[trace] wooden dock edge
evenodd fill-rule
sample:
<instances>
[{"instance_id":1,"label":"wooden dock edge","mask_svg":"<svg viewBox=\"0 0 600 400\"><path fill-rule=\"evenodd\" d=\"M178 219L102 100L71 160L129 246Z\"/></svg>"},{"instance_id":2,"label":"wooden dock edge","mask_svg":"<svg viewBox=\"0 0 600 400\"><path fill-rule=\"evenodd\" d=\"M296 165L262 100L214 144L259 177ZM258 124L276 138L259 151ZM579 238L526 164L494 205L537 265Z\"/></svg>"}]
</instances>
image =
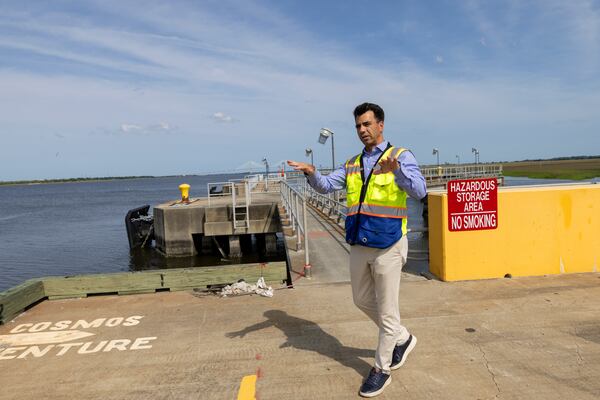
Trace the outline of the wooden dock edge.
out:
<instances>
[{"instance_id":1,"label":"wooden dock edge","mask_svg":"<svg viewBox=\"0 0 600 400\"><path fill-rule=\"evenodd\" d=\"M4 324L9 321L32 305L46 298L42 281L38 279L30 279L17 286L0 293L0 324Z\"/></svg>"},{"instance_id":2,"label":"wooden dock edge","mask_svg":"<svg viewBox=\"0 0 600 400\"><path fill-rule=\"evenodd\" d=\"M17 286L0 293L0 325L8 322L27 309L39 302L46 299L50 300L70 298L82 298L92 295L120 295L187 290L215 285L230 284L242 279L249 283L255 283L262 275L267 284L278 287L282 285L291 284L286 260L276 262L228 265L209 267L153 270L149 271L80 275L55 277L45 277L29 280Z\"/></svg>"}]
</instances>

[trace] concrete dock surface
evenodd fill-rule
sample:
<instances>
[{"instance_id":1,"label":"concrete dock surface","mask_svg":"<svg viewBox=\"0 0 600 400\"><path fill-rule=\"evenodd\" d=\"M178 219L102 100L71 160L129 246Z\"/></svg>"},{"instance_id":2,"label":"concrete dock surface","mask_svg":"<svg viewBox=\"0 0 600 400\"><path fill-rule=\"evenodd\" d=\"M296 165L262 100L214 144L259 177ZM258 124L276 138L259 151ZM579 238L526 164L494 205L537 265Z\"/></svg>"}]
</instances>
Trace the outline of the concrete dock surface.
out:
<instances>
[{"instance_id":1,"label":"concrete dock surface","mask_svg":"<svg viewBox=\"0 0 600 400\"><path fill-rule=\"evenodd\" d=\"M377 338L377 328L352 304L350 283L322 283L306 281L292 289L276 290L273 298L250 295L224 298L194 291L125 296L106 296L67 300L44 301L0 328L0 399L236 399L255 390L256 399L357 399L359 386L372 365ZM403 322L419 340L405 365L392 373L392 382L379 399L596 399L600 397L600 274L585 274L448 283L423 279L403 282L400 297Z\"/></svg>"},{"instance_id":2,"label":"concrete dock surface","mask_svg":"<svg viewBox=\"0 0 600 400\"><path fill-rule=\"evenodd\" d=\"M309 212L309 251L313 278L302 278L305 252L294 251L295 237L288 237L294 289L279 288L271 299L254 295L223 298L200 291L166 292L125 296L104 296L41 302L0 329L0 399L312 399L356 399L361 382L373 364L378 328L353 305L348 270L349 249L338 230L313 211ZM402 322L419 340L404 366L392 373L392 382L378 399L600 399L600 274L594 273L448 283L426 279L421 275L426 262L409 260L402 275L400 299Z\"/></svg>"}]
</instances>

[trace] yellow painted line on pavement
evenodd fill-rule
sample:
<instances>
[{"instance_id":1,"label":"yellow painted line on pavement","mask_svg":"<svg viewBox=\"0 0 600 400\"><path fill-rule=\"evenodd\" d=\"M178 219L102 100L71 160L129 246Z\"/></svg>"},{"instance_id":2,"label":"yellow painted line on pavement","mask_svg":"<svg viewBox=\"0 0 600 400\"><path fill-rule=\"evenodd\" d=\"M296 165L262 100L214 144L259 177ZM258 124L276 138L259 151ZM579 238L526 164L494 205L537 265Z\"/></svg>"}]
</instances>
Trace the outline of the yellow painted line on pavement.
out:
<instances>
[{"instance_id":1,"label":"yellow painted line on pavement","mask_svg":"<svg viewBox=\"0 0 600 400\"><path fill-rule=\"evenodd\" d=\"M255 400L255 388L257 379L257 375L247 375L249 376L244 376L241 382L240 387L238 394L237 400Z\"/></svg>"}]
</instances>

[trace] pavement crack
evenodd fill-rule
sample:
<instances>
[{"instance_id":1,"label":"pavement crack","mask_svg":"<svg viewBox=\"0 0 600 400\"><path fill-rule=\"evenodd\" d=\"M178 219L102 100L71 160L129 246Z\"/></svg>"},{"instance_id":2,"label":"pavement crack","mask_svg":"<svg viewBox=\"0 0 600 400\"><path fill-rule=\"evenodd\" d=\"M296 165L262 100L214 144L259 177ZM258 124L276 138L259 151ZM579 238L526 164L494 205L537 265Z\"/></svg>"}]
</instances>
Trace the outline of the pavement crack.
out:
<instances>
[{"instance_id":1,"label":"pavement crack","mask_svg":"<svg viewBox=\"0 0 600 400\"><path fill-rule=\"evenodd\" d=\"M576 352L578 359L578 364L584 364L585 361L584 360L581 354L580 347L578 343L575 343L576 347Z\"/></svg>"},{"instance_id":2,"label":"pavement crack","mask_svg":"<svg viewBox=\"0 0 600 400\"><path fill-rule=\"evenodd\" d=\"M498 398L501 393L501 392L500 388L496 379L496 375L494 374L490 368L489 361L488 361L485 353L480 344L476 344L482 355L483 359L484 359L486 368L491 377L494 384L498 393L496 394L495 398Z\"/></svg>"}]
</instances>

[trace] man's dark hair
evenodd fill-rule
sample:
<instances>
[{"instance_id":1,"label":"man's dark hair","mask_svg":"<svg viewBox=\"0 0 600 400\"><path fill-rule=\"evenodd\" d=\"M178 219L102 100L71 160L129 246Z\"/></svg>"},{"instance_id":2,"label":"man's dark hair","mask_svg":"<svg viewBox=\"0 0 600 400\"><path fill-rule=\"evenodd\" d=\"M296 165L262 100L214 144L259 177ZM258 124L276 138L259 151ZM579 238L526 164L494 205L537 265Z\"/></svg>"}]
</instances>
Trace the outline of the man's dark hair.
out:
<instances>
[{"instance_id":1,"label":"man's dark hair","mask_svg":"<svg viewBox=\"0 0 600 400\"><path fill-rule=\"evenodd\" d=\"M385 116L383 109L379 105L372 103L365 102L365 103L358 105L354 110L354 115L355 119L367 112L372 110L377 121L384 121Z\"/></svg>"}]
</instances>

